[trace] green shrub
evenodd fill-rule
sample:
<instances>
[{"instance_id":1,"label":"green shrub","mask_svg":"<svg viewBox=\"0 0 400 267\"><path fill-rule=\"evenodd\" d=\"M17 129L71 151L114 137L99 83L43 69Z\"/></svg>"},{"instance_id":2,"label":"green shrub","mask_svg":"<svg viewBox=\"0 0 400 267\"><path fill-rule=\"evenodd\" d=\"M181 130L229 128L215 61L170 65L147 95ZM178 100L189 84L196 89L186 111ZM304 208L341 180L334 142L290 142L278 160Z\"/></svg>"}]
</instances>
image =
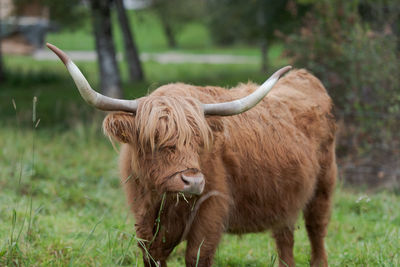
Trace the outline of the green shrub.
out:
<instances>
[{"instance_id":1,"label":"green shrub","mask_svg":"<svg viewBox=\"0 0 400 267\"><path fill-rule=\"evenodd\" d=\"M287 54L292 60L295 66L307 68L320 78L333 98L337 108L336 113L345 125L340 144L344 152L354 151L358 154L365 154L377 149L398 153L400 136L399 132L400 122L399 118L400 114L400 63L398 27L400 15L400 9L394 0L363 0L357 1L335 0L323 0L315 2L311 11L305 16L300 31L289 36L284 36L287 43Z\"/></svg>"}]
</instances>

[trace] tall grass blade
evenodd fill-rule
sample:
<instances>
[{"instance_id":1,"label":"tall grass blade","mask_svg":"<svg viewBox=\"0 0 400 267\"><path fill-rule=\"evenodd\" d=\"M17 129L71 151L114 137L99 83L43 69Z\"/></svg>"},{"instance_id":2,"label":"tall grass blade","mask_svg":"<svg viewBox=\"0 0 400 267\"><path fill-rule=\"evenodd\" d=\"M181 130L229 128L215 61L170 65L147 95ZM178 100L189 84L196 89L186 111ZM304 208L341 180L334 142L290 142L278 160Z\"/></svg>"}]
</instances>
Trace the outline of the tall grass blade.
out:
<instances>
[{"instance_id":1,"label":"tall grass blade","mask_svg":"<svg viewBox=\"0 0 400 267\"><path fill-rule=\"evenodd\" d=\"M199 262L200 258L200 256L201 248L203 244L205 239L203 239L198 249L196 263L196 265L194 266L198 267Z\"/></svg>"}]
</instances>

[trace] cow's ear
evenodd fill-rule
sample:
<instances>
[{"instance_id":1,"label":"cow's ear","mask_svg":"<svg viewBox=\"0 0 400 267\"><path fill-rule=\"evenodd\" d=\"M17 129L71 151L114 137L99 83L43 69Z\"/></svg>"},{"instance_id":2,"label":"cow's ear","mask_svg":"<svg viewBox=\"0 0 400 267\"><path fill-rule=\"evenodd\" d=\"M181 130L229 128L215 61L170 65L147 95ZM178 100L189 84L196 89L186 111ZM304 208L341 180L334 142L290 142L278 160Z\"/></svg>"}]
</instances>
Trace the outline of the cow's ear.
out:
<instances>
[{"instance_id":1,"label":"cow's ear","mask_svg":"<svg viewBox=\"0 0 400 267\"><path fill-rule=\"evenodd\" d=\"M132 143L134 138L135 128L135 118L134 114L128 113L118 112L116 113L111 113L107 115L103 122L103 129L105 134L121 143Z\"/></svg>"},{"instance_id":2,"label":"cow's ear","mask_svg":"<svg viewBox=\"0 0 400 267\"><path fill-rule=\"evenodd\" d=\"M207 117L206 120L208 124L212 131L213 132L222 132L224 130L224 126L223 121L220 116L209 116L211 117Z\"/></svg>"}]
</instances>

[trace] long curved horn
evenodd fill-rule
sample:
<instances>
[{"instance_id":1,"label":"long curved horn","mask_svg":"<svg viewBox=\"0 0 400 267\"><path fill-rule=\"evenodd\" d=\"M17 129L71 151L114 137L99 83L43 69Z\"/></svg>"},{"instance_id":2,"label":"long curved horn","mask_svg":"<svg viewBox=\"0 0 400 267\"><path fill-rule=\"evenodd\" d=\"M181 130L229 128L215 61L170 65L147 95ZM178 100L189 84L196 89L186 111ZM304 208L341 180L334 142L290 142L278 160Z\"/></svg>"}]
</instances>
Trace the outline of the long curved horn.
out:
<instances>
[{"instance_id":1,"label":"long curved horn","mask_svg":"<svg viewBox=\"0 0 400 267\"><path fill-rule=\"evenodd\" d=\"M293 67L287 66L282 68L277 71L266 81L256 90L252 93L243 98L228 102L219 103L211 104L203 104L204 115L212 115L227 116L236 115L244 112L252 108L264 98L283 74L290 70Z\"/></svg>"},{"instance_id":2,"label":"long curved horn","mask_svg":"<svg viewBox=\"0 0 400 267\"><path fill-rule=\"evenodd\" d=\"M136 112L138 104L138 100L127 100L117 99L105 96L93 90L84 76L79 69L65 53L54 45L47 43L47 47L53 51L61 60L65 65L73 79L83 99L88 103L101 110L108 111L117 111Z\"/></svg>"}]
</instances>

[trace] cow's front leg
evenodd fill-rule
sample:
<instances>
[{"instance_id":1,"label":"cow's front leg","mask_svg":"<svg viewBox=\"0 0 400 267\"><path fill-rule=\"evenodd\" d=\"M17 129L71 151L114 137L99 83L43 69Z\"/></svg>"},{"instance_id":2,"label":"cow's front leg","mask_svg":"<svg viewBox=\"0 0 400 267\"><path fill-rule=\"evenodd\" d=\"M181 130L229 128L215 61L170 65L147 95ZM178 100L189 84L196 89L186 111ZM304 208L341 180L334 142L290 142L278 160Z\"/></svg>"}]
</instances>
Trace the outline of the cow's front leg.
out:
<instances>
[{"instance_id":1,"label":"cow's front leg","mask_svg":"<svg viewBox=\"0 0 400 267\"><path fill-rule=\"evenodd\" d=\"M166 261L168 257L177 243L175 240L178 239L170 236L172 235L168 235L167 230L164 226L159 226L157 232L154 232L154 220L144 220L139 223L135 225L136 229L137 236L140 238L138 244L139 248L142 250L144 266L149 267L163 267L167 266Z\"/></svg>"},{"instance_id":2,"label":"cow's front leg","mask_svg":"<svg viewBox=\"0 0 400 267\"><path fill-rule=\"evenodd\" d=\"M167 266L165 261L155 261L146 256L143 256L143 259L144 267L167 267Z\"/></svg>"},{"instance_id":3,"label":"cow's front leg","mask_svg":"<svg viewBox=\"0 0 400 267\"><path fill-rule=\"evenodd\" d=\"M187 267L207 267L212 266L214 255L220 241L224 228L224 224L227 217L227 204L226 199L222 199L218 196L214 196L209 198L202 204L197 213L187 237L187 246L185 259Z\"/></svg>"},{"instance_id":4,"label":"cow's front leg","mask_svg":"<svg viewBox=\"0 0 400 267\"><path fill-rule=\"evenodd\" d=\"M194 266L203 267L207 267L212 266L214 255L221 237L223 231L217 232L218 231L213 231L204 235L200 235L197 237L190 237L188 240L186 254L185 259L187 267L196 267Z\"/></svg>"},{"instance_id":5,"label":"cow's front leg","mask_svg":"<svg viewBox=\"0 0 400 267\"><path fill-rule=\"evenodd\" d=\"M172 243L166 241L169 236L166 236L164 231L160 231L160 237L153 240L153 242L145 241L140 241L138 244L142 251L143 257L144 266L149 267L167 267L166 261L168 257L173 250L177 243L170 244Z\"/></svg>"},{"instance_id":6,"label":"cow's front leg","mask_svg":"<svg viewBox=\"0 0 400 267\"><path fill-rule=\"evenodd\" d=\"M164 206L160 204L156 211L144 213L142 216L137 216L136 232L138 237L142 239L139 243L140 248L142 249L144 262L145 266L166 266L166 260L175 247L181 240L187 219L191 211L191 205L183 201L177 203L176 198L170 197L166 197Z\"/></svg>"},{"instance_id":7,"label":"cow's front leg","mask_svg":"<svg viewBox=\"0 0 400 267\"><path fill-rule=\"evenodd\" d=\"M161 261L156 261L149 258L150 257L143 256L143 260L144 264L145 267L167 267L167 264L165 260Z\"/></svg>"},{"instance_id":8,"label":"cow's front leg","mask_svg":"<svg viewBox=\"0 0 400 267\"><path fill-rule=\"evenodd\" d=\"M163 267L167 266L166 261L168 257L173 250L176 245L179 244L179 240L181 231L166 227L162 224L155 233L154 230L147 226L145 232L143 228L136 232L138 236L141 239L138 244L142 251L143 255L144 266L149 267ZM179 228L183 228L181 225ZM147 225L151 225L150 223Z\"/></svg>"}]
</instances>

